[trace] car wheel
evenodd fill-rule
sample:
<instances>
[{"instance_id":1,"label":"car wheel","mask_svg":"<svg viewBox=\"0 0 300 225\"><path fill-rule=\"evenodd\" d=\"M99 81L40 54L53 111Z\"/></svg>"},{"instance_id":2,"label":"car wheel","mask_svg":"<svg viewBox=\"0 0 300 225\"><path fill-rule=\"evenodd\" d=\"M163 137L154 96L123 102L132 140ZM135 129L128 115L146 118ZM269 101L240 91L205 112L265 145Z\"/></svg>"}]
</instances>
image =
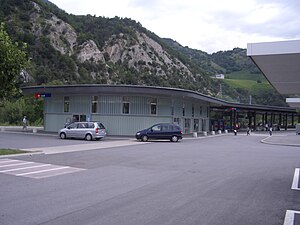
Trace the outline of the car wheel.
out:
<instances>
[{"instance_id":1,"label":"car wheel","mask_svg":"<svg viewBox=\"0 0 300 225\"><path fill-rule=\"evenodd\" d=\"M85 137L85 138L87 141L91 141L92 139L92 135L91 134L87 134Z\"/></svg>"},{"instance_id":2,"label":"car wheel","mask_svg":"<svg viewBox=\"0 0 300 225\"><path fill-rule=\"evenodd\" d=\"M148 136L147 135L143 135L141 139L143 142L147 142L148 140Z\"/></svg>"},{"instance_id":3,"label":"car wheel","mask_svg":"<svg viewBox=\"0 0 300 225\"><path fill-rule=\"evenodd\" d=\"M62 139L66 139L66 134L62 132L61 134L60 132L60 138Z\"/></svg>"},{"instance_id":4,"label":"car wheel","mask_svg":"<svg viewBox=\"0 0 300 225\"><path fill-rule=\"evenodd\" d=\"M174 142L178 142L178 137L174 135L174 136L171 137L171 141Z\"/></svg>"}]
</instances>

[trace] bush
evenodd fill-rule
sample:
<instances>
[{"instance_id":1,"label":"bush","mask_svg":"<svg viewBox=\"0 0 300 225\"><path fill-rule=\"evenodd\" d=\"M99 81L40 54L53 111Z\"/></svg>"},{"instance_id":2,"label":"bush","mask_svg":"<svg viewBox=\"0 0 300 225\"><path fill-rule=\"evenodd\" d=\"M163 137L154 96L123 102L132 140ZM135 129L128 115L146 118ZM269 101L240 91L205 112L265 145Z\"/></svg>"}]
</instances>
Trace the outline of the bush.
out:
<instances>
[{"instance_id":1,"label":"bush","mask_svg":"<svg viewBox=\"0 0 300 225\"><path fill-rule=\"evenodd\" d=\"M1 124L12 125L21 125L22 123L22 118L26 115L28 122L29 125L42 125L43 123L43 99L35 99L32 97L24 97L17 99L3 102L0 109L1 114L0 115L0 122Z\"/></svg>"}]
</instances>

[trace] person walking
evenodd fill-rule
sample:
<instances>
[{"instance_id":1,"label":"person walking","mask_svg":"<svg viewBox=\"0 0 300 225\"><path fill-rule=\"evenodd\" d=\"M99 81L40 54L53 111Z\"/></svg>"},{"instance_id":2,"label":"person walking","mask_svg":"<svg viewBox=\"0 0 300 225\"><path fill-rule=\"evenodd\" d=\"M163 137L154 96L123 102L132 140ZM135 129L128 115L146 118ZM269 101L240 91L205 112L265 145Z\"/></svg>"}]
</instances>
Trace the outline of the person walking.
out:
<instances>
[{"instance_id":1,"label":"person walking","mask_svg":"<svg viewBox=\"0 0 300 225\"><path fill-rule=\"evenodd\" d=\"M26 116L24 116L22 121L23 127L23 131L26 130L27 130L27 121Z\"/></svg>"},{"instance_id":2,"label":"person walking","mask_svg":"<svg viewBox=\"0 0 300 225\"><path fill-rule=\"evenodd\" d=\"M271 137L272 136L272 132L273 130L271 126L269 129L269 133Z\"/></svg>"},{"instance_id":3,"label":"person walking","mask_svg":"<svg viewBox=\"0 0 300 225\"><path fill-rule=\"evenodd\" d=\"M250 135L250 128L251 127L247 126L247 136Z\"/></svg>"}]
</instances>

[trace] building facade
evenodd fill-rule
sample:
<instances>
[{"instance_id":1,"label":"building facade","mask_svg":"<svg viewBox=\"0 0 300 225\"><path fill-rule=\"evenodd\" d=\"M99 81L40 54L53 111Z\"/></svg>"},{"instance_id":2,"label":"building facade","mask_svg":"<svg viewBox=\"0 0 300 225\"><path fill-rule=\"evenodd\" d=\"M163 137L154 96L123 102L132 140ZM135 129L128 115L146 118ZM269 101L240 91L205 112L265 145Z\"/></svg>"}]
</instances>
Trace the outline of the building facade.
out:
<instances>
[{"instance_id":1,"label":"building facade","mask_svg":"<svg viewBox=\"0 0 300 225\"><path fill-rule=\"evenodd\" d=\"M210 97L194 92L180 89L153 87L118 85L73 85L69 86L40 86L23 88L24 94L34 94L37 96L44 96L44 130L55 132L62 128L67 123L74 121L99 121L105 125L108 134L113 135L133 135L139 130L149 127L154 124L163 122L168 123L175 123L179 124L185 134L197 132L209 131L209 125Z\"/></svg>"}]
</instances>

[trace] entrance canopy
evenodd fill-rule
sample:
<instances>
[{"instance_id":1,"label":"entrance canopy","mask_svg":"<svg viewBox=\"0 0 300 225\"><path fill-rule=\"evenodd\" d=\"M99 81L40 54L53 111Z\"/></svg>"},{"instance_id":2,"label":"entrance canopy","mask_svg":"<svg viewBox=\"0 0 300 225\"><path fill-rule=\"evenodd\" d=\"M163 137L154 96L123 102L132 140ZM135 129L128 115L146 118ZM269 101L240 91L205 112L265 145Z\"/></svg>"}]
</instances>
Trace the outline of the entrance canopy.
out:
<instances>
[{"instance_id":1,"label":"entrance canopy","mask_svg":"<svg viewBox=\"0 0 300 225\"><path fill-rule=\"evenodd\" d=\"M247 49L247 54L253 61L258 67L264 75L277 91L282 94L291 94L300 95L300 40L294 40L292 41L271 42L261 43L252 43L248 44ZM287 103L294 106L300 107L300 101L297 103L297 99L289 101L287 98ZM293 104L289 103L293 102Z\"/></svg>"}]
</instances>

